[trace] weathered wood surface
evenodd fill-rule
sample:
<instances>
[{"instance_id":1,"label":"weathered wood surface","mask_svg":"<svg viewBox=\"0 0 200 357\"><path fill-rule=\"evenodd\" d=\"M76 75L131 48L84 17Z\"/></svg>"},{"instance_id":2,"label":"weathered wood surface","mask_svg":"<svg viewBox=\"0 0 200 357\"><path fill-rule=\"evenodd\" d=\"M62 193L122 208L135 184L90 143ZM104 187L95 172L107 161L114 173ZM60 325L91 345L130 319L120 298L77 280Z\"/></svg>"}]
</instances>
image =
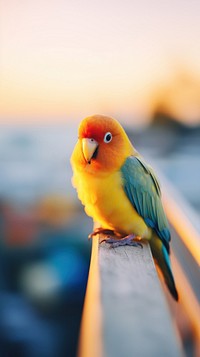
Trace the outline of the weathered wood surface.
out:
<instances>
[{"instance_id":1,"label":"weathered wood surface","mask_svg":"<svg viewBox=\"0 0 200 357\"><path fill-rule=\"evenodd\" d=\"M91 357L95 356L108 357L130 357L134 356L139 357L175 357L182 356L181 348L179 344L179 339L170 315L166 301L157 275L148 243L143 243L143 248L127 246L123 247L111 248L105 243L101 243L98 248L96 241L93 244L93 254L98 258L92 261L91 271L96 270L99 281L98 289L93 280L94 287L90 285L91 281L88 282L90 293L94 289L93 294L95 300L90 300L89 304L86 296L86 305L87 315L84 307L84 322L81 329L81 345L79 351L79 357ZM100 297L95 299L97 290L99 291ZM95 320L95 310L94 305L97 309L97 319ZM100 332L94 336L93 330ZM84 335L90 336L91 333L91 339L85 338ZM99 318L99 308L101 311L101 318ZM96 327L100 323L100 330ZM99 266L95 268L95 263ZM94 327L90 322L93 321Z\"/></svg>"},{"instance_id":2,"label":"weathered wood surface","mask_svg":"<svg viewBox=\"0 0 200 357\"><path fill-rule=\"evenodd\" d=\"M99 244L98 239L93 239L92 250L88 280L87 288L86 293L81 323L80 336L78 350L78 357L103 357L102 346L102 315L100 287L100 277L98 257L98 250Z\"/></svg>"},{"instance_id":3,"label":"weathered wood surface","mask_svg":"<svg viewBox=\"0 0 200 357\"><path fill-rule=\"evenodd\" d=\"M143 248L126 246L125 247L109 248L106 243L102 243L99 250L99 263L102 304L104 355L107 357L128 357L132 356L143 357L158 357L156 356L176 357L182 355L177 340L177 336L157 275L148 244L143 244Z\"/></svg>"}]
</instances>

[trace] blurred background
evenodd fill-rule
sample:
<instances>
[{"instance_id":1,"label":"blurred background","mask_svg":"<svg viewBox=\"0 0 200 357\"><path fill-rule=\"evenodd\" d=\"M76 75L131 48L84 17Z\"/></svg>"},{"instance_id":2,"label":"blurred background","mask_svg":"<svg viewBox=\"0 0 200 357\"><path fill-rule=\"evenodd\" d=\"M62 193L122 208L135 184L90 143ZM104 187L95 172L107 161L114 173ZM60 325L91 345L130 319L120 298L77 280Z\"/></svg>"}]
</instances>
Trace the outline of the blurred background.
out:
<instances>
[{"instance_id":1,"label":"blurred background","mask_svg":"<svg viewBox=\"0 0 200 357\"><path fill-rule=\"evenodd\" d=\"M200 5L198 1L134 1L79 1L67 2L63 0L0 0L0 233L0 355L5 356L74 356L76 352L78 335L88 271L91 247L86 235L92 231L92 221L86 216L76 197L76 193L71 184L71 171L69 159L77 138L78 124L83 117L96 113L111 115L122 123L140 152L154 162L185 198L199 217L200 211L200 196L199 192L200 172L200 26L199 18ZM190 347L187 355L193 355Z\"/></svg>"}]
</instances>

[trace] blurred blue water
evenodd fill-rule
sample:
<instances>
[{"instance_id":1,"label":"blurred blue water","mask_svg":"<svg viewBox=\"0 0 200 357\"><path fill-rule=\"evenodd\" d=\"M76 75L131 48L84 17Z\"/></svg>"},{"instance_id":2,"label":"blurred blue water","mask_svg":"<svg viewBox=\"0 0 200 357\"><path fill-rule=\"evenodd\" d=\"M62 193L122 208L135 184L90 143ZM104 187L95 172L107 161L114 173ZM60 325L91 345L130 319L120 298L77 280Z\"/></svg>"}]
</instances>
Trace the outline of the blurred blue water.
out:
<instances>
[{"instance_id":1,"label":"blurred blue water","mask_svg":"<svg viewBox=\"0 0 200 357\"><path fill-rule=\"evenodd\" d=\"M57 193L68 197L73 196L74 198L75 193L71 186L71 169L69 161L70 156L77 137L76 128L72 126L57 126L52 125L48 126L16 126L18 127L1 126L0 131L0 197L6 199L22 203L29 202L36 200L40 197L48 195L50 193Z\"/></svg>"},{"instance_id":2,"label":"blurred blue water","mask_svg":"<svg viewBox=\"0 0 200 357\"><path fill-rule=\"evenodd\" d=\"M72 173L69 159L77 138L77 127L72 124L68 125L12 126L1 126L0 135L0 198L17 202L21 204L37 201L38 198L44 197L50 194L59 194L67 198L74 200L76 199L76 194L71 184L71 179ZM200 196L199 192L200 172L200 137L195 130L177 134L175 130L171 133L161 128L159 132L155 130L146 131L138 134L131 130L133 140L141 152L156 159L160 168L194 206L198 210L200 210Z\"/></svg>"},{"instance_id":3,"label":"blurred blue water","mask_svg":"<svg viewBox=\"0 0 200 357\"><path fill-rule=\"evenodd\" d=\"M77 197L75 191L72 187L71 182L72 173L69 159L77 138L77 128L74 124L68 125L12 126L1 126L0 131L0 198L6 199L20 203L29 203L53 193L60 194L65 197L73 200ZM168 177L195 207L196 209L200 210L200 196L199 192L200 172L200 138L197 132L189 130L188 133L179 133L179 135L174 131L172 135L161 129L159 133L156 130L138 134L131 130L133 141L139 142L137 147L145 154L146 151L148 155L156 158L159 166ZM163 150L163 146L168 149L167 155Z\"/></svg>"},{"instance_id":4,"label":"blurred blue water","mask_svg":"<svg viewBox=\"0 0 200 357\"><path fill-rule=\"evenodd\" d=\"M53 193L60 194L64 197L74 200L76 199L76 194L71 184L71 179L72 173L69 160L72 151L77 138L77 126L72 125L26 126L21 126L11 127L7 126L1 127L0 134L0 198L22 203L29 203ZM166 130L166 128L161 128L154 130L147 130L138 134L131 130L131 136L137 147L142 153L154 158L157 162L159 167L193 205L198 210L200 210L200 196L199 192L200 172L200 139L199 130L193 130L189 129L183 132L175 130Z\"/></svg>"}]
</instances>

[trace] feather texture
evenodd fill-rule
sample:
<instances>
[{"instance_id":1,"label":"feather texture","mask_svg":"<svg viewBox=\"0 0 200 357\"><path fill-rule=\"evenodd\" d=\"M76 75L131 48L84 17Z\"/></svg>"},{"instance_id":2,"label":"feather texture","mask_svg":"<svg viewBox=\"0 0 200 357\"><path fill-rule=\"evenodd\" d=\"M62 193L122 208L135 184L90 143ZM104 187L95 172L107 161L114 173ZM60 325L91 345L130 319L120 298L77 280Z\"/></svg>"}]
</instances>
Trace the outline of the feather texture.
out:
<instances>
[{"instance_id":1,"label":"feather texture","mask_svg":"<svg viewBox=\"0 0 200 357\"><path fill-rule=\"evenodd\" d=\"M170 235L169 226L162 206L160 188L158 181L152 169L139 157L130 156L126 160L124 164L121 169L123 179L124 189L128 197L132 204L139 214L143 218L145 222L150 228L154 229L160 239L161 239L167 250L169 253L169 243L171 238Z\"/></svg>"}]
</instances>

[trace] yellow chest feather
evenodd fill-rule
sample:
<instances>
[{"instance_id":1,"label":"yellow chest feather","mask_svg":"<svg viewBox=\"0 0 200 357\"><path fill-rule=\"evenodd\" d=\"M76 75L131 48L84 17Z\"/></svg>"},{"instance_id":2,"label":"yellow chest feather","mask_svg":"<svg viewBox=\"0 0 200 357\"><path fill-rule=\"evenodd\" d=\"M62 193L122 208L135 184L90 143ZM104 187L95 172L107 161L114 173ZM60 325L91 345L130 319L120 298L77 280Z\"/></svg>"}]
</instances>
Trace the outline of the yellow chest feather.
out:
<instances>
[{"instance_id":1,"label":"yellow chest feather","mask_svg":"<svg viewBox=\"0 0 200 357\"><path fill-rule=\"evenodd\" d=\"M149 230L141 216L139 216L124 192L122 184L122 180L120 172L115 172L106 176L97 177L86 173L74 173L73 181L78 193L79 198L85 207L85 212L95 220L93 221L99 222L102 227L112 229L124 235L133 233L147 239L149 235Z\"/></svg>"}]
</instances>

